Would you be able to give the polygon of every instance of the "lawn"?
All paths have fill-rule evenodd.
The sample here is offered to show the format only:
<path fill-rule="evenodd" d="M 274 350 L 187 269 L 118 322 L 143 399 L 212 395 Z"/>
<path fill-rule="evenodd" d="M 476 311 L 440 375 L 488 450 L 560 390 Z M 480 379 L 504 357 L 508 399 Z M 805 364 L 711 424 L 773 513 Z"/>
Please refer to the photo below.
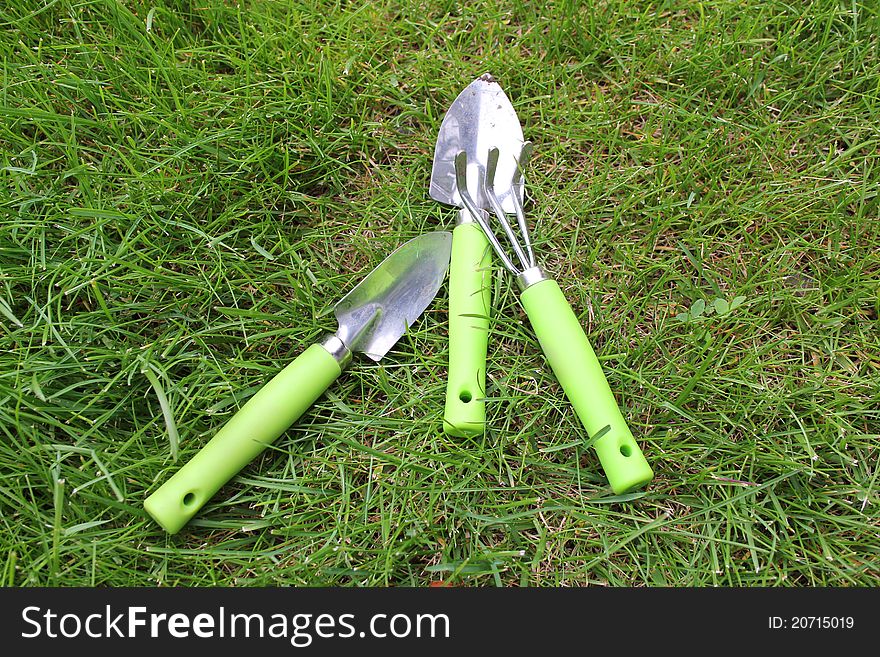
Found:
<path fill-rule="evenodd" d="M 789 3 L 773 0 L 370 3 L 206 0 L 22 0 L 0 8 L 0 576 L 5 585 L 268 585 L 419 586 L 440 580 L 463 586 L 875 586 L 880 584 L 880 329 L 880 7 L 866 0 Z M 450 438 L 441 432 L 448 345 L 447 287 L 381 364 L 361 358 L 278 443 L 227 485 L 182 532 L 169 538 L 143 511 L 143 500 L 203 446 L 236 409 L 304 348 L 334 328 L 333 303 L 396 246 L 422 232 L 452 226 L 455 212 L 427 197 L 434 142 L 445 109 L 464 86 L 487 70 L 500 79 L 536 149 L 528 173 L 528 214 L 540 260 L 560 282 L 602 360 L 612 388 L 656 475 L 644 491 L 614 496 L 583 429 L 546 364 L 509 277 L 497 268 L 487 381 L 488 431 L 478 439 Z"/>

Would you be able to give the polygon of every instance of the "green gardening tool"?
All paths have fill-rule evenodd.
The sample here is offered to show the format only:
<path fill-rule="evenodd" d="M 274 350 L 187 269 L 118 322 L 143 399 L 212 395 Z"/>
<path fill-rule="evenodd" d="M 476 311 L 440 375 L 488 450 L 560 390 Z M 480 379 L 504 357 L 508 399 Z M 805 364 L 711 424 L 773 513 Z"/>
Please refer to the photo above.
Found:
<path fill-rule="evenodd" d="M 328 336 L 319 344 L 313 344 L 254 395 L 205 447 L 144 502 L 145 510 L 169 533 L 177 533 L 213 495 L 242 468 L 256 457 L 306 411 L 341 373 L 351 360 L 352 352 L 361 352 L 374 361 L 380 360 L 430 304 L 444 280 L 450 259 L 452 233 L 439 231 L 424 234 L 402 245 L 336 304 L 334 310 L 339 326 L 336 333 Z"/>
<path fill-rule="evenodd" d="M 480 187 L 487 200 L 513 251 L 513 259 L 506 253 L 492 229 L 488 219 L 471 196 L 468 175 L 469 158 L 465 151 L 459 152 L 454 159 L 458 188 L 465 206 L 482 229 L 507 270 L 514 274 L 521 292 L 521 302 L 531 322 L 548 362 L 590 437 L 613 491 L 619 494 L 643 485 L 652 479 L 653 473 L 620 411 L 598 360 L 579 322 L 558 285 L 537 265 L 521 201 L 524 187 L 522 172 L 533 148 L 529 142 L 521 143 L 514 159 L 505 163 L 513 172 L 512 178 L 503 187 L 515 190 L 507 196 L 512 201 L 522 242 L 518 241 L 506 211 L 495 192 L 495 182 L 499 175 L 502 155 L 497 147 L 487 151 L 485 175 Z"/>
<path fill-rule="evenodd" d="M 498 148 L 502 155 L 502 170 L 499 180 L 508 181 L 512 179 L 516 157 L 523 142 L 523 133 L 514 108 L 498 83 L 491 75 L 485 74 L 472 82 L 461 92 L 446 112 L 438 132 L 430 183 L 430 195 L 432 199 L 458 208 L 453 238 L 449 287 L 449 362 L 444 421 L 445 432 L 453 437 L 479 436 L 485 429 L 485 378 L 492 278 L 491 253 L 487 239 L 473 217 L 473 211 L 485 214 L 490 205 L 482 189 L 489 149 Z M 468 155 L 467 178 L 472 193 L 468 199 L 475 211 L 467 208 L 456 177 L 455 158 L 461 151 Z M 514 211 L 514 194 L 523 192 L 501 182 L 495 189 L 495 198 L 509 213 Z"/>

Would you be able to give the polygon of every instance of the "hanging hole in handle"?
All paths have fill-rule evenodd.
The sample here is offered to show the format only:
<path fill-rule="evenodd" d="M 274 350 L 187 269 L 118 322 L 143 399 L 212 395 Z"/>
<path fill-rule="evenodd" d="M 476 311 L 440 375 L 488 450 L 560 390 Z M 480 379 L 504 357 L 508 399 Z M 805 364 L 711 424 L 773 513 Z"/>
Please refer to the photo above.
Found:
<path fill-rule="evenodd" d="M 627 457 L 631 456 L 632 452 L 632 451 L 631 447 L 627 444 L 621 444 L 619 449 L 622 456 Z"/>
<path fill-rule="evenodd" d="M 184 506 L 188 506 L 192 505 L 195 501 L 196 495 L 192 492 L 188 492 L 183 498 L 183 502 Z"/>
<path fill-rule="evenodd" d="M 463 403 L 468 403 L 472 401 L 472 396 L 470 392 L 465 390 L 460 393 L 459 398 Z"/>

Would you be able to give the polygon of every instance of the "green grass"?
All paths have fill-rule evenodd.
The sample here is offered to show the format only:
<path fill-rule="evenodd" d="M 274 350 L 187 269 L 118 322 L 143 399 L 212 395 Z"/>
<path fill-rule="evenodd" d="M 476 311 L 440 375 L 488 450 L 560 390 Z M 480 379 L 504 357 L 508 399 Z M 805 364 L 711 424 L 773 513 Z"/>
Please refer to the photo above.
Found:
<path fill-rule="evenodd" d="M 440 579 L 463 585 L 878 585 L 880 481 L 880 205 L 880 15 L 873 1 L 810 1 L 416 3 L 26 0 L 0 8 L 0 546 L 2 582 L 8 585 L 421 585 Z M 643 493 L 615 498 L 542 356 L 507 276 L 496 279 L 489 368 L 489 430 L 477 440 L 450 439 L 441 432 L 447 350 L 446 290 L 380 365 L 361 360 L 270 450 L 227 485 L 181 534 L 169 538 L 143 513 L 142 500 L 200 448 L 237 407 L 308 344 L 333 327 L 332 303 L 401 241 L 454 219 L 426 195 L 433 145 L 442 114 L 462 87 L 487 70 L 500 78 L 537 150 L 528 176 L 530 221 L 545 267 L 559 279 L 605 365 L 612 387 L 657 476 Z"/>

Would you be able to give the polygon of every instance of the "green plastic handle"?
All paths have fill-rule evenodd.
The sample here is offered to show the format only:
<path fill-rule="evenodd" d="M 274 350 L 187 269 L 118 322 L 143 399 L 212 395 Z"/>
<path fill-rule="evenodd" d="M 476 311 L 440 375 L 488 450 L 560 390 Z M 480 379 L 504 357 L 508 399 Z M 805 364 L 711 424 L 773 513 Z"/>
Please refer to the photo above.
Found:
<path fill-rule="evenodd" d="M 531 285 L 522 293 L 521 300 L 549 363 L 590 437 L 593 438 L 609 427 L 593 444 L 613 491 L 618 494 L 640 487 L 652 479 L 653 473 L 620 411 L 597 358 L 578 320 L 557 283 L 548 279 Z"/>
<path fill-rule="evenodd" d="M 304 413 L 342 372 L 335 358 L 321 345 L 313 344 L 256 393 L 196 455 L 164 484 L 145 500 L 144 508 L 169 534 L 177 533 L 219 489 L 274 441 Z"/>
<path fill-rule="evenodd" d="M 486 419 L 484 402 L 489 318 L 491 303 L 491 257 L 489 244 L 481 228 L 475 223 L 465 223 L 456 227 L 453 232 L 449 289 L 449 365 L 444 418 L 444 430 L 447 435 L 458 437 L 478 436 L 484 432 Z"/>

